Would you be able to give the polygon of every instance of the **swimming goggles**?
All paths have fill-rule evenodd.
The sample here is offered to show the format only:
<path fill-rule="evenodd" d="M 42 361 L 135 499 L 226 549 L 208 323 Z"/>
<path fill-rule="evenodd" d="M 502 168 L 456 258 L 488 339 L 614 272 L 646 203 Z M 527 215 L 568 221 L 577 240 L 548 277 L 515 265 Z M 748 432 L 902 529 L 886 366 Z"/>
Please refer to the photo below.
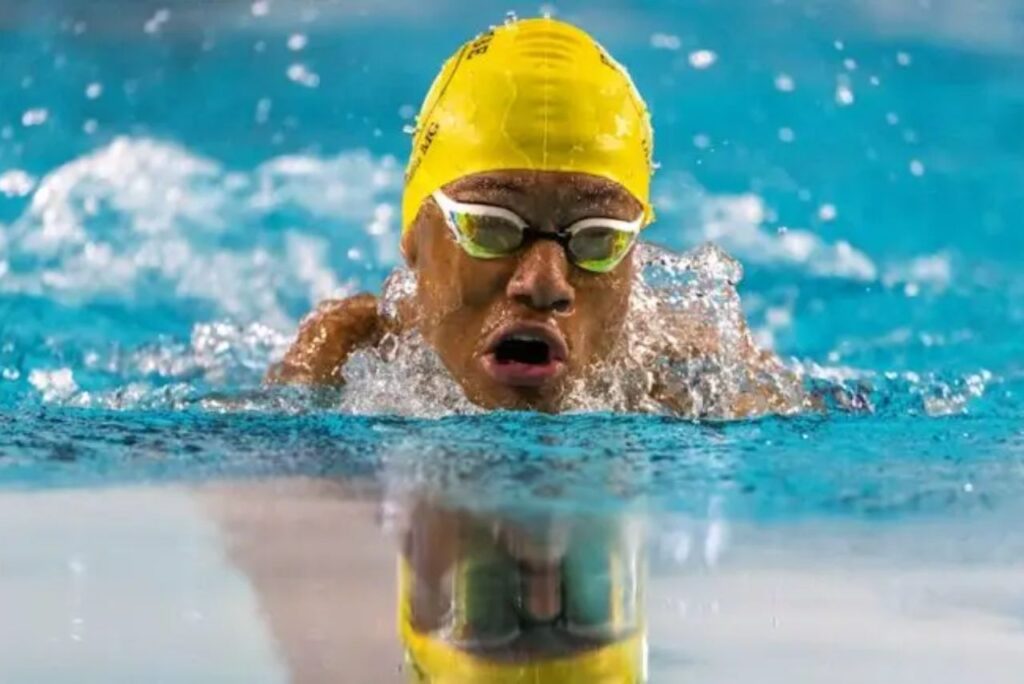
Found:
<path fill-rule="evenodd" d="M 532 229 L 525 220 L 511 210 L 491 205 L 457 202 L 438 190 L 432 194 L 459 246 L 473 258 L 492 259 L 509 256 L 521 248 L 528 238 L 556 240 L 565 250 L 571 263 L 585 270 L 596 273 L 607 273 L 613 270 L 628 253 L 643 225 L 644 216 L 632 221 L 609 218 L 584 218 L 555 233 Z"/>

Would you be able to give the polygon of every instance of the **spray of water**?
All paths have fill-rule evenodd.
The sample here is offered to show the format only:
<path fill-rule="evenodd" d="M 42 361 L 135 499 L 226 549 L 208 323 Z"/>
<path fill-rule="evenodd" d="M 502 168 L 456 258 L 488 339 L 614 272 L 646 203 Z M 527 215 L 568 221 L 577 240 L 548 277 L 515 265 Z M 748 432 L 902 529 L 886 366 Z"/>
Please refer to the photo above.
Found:
<path fill-rule="evenodd" d="M 570 388 L 563 408 L 569 411 L 628 411 L 669 413 L 696 418 L 730 418 L 771 413 L 793 413 L 804 407 L 805 397 L 799 378 L 772 357 L 758 352 L 745 325 L 735 285 L 741 278 L 741 266 L 718 248 L 706 245 L 681 256 L 646 244 L 635 257 L 640 261 L 626 324 L 611 356 Z M 361 413 L 396 413 L 414 415 L 435 415 L 476 411 L 422 337 L 414 332 L 385 338 L 377 349 L 360 351 L 350 359 L 345 369 L 347 384 L 341 398 L 341 409 Z M 401 301 L 414 295 L 416 278 L 408 269 L 398 268 L 384 286 L 381 305 L 384 316 L 394 316 Z"/>

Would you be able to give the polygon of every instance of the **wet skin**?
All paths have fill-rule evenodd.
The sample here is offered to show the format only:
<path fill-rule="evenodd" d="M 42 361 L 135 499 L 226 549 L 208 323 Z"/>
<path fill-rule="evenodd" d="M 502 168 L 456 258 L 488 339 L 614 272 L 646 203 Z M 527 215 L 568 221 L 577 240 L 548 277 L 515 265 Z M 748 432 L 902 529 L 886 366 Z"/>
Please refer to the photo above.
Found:
<path fill-rule="evenodd" d="M 397 321 L 380 315 L 377 298 L 369 294 L 325 302 L 302 323 L 296 340 L 281 362 L 268 371 L 268 382 L 331 386 L 344 384 L 343 365 L 355 349 L 377 345 L 385 333 L 418 329 L 472 402 L 486 408 L 527 409 L 550 412 L 560 411 L 572 382 L 600 372 L 598 363 L 609 357 L 623 330 L 635 269 L 632 250 L 610 273 L 596 274 L 571 264 L 563 247 L 553 240 L 534 238 L 509 257 L 482 260 L 467 255 L 456 242 L 437 205 L 428 198 L 402 239 L 402 253 L 417 279 L 416 296 L 399 304 Z M 505 207 L 520 215 L 534 230 L 552 233 L 583 218 L 604 217 L 633 221 L 641 212 L 641 205 L 628 191 L 612 181 L 580 173 L 521 171 L 501 171 L 470 175 L 448 184 L 443 190 L 452 200 Z M 784 371 L 774 355 L 757 349 L 743 322 L 736 338 L 725 342 L 700 310 L 665 312 L 661 324 L 674 330 L 661 356 L 679 360 L 715 355 L 728 343 L 748 374 L 746 389 L 729 399 L 729 413 L 737 417 L 794 410 L 792 402 L 773 382 L 764 380 L 766 368 L 790 385 L 790 392 L 800 392 L 799 381 Z M 672 412 L 691 416 L 696 410 L 689 387 L 678 387 L 655 378 L 649 397 Z M 502 342 L 524 337 L 542 340 L 548 352 L 541 363 L 510 363 Z"/>
<path fill-rule="evenodd" d="M 418 282 L 415 300 L 402 307 L 401 322 L 385 322 L 378 317 L 375 298 L 365 295 L 325 305 L 304 323 L 294 346 L 269 375 L 270 381 L 318 384 L 340 384 L 342 367 L 352 349 L 377 342 L 388 325 L 417 328 L 473 402 L 487 408 L 518 408 L 557 412 L 568 384 L 608 355 L 622 329 L 632 285 L 633 261 L 631 252 L 611 273 L 593 274 L 571 264 L 563 247 L 553 240 L 531 239 L 517 253 L 500 259 L 477 259 L 467 255 L 456 242 L 435 202 L 427 200 L 402 240 L 402 251 Z M 643 208 L 631 194 L 613 181 L 581 173 L 525 171 L 497 171 L 466 176 L 443 187 L 452 200 L 505 207 L 520 215 L 534 230 L 553 233 L 583 218 L 598 217 L 634 220 Z M 498 362 L 493 350 L 501 340 L 522 335 L 542 339 L 549 347 L 550 362 L 530 368 Z"/>
<path fill-rule="evenodd" d="M 584 375 L 589 367 L 608 355 L 621 330 L 629 299 L 633 273 L 631 254 L 608 274 L 591 273 L 571 264 L 561 244 L 544 238 L 531 240 L 512 256 L 496 259 L 475 259 L 458 247 L 435 202 L 425 202 L 411 230 L 403 237 L 403 252 L 417 275 L 418 286 L 416 304 L 417 327 L 473 402 L 488 408 L 523 408 L 556 411 L 569 381 Z M 446 185 L 445 193 L 457 201 L 506 207 L 516 212 L 535 230 L 552 233 L 583 218 L 606 217 L 633 221 L 643 211 L 639 202 L 617 183 L 584 174 L 509 171 L 472 175 Z M 550 347 L 551 363 L 530 365 L 501 363 L 493 350 L 503 340 L 518 336 L 543 338 Z"/>

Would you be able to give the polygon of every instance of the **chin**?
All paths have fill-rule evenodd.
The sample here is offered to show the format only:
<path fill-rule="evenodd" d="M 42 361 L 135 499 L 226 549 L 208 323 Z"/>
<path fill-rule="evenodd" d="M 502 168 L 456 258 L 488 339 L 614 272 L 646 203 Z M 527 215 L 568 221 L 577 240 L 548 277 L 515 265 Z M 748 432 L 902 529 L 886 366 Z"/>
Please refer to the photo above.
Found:
<path fill-rule="evenodd" d="M 536 387 L 507 386 L 482 378 L 483 382 L 472 383 L 471 387 L 463 386 L 470 401 L 483 408 L 493 410 L 510 410 L 533 411 L 545 413 L 559 413 L 563 403 L 562 383 Z"/>

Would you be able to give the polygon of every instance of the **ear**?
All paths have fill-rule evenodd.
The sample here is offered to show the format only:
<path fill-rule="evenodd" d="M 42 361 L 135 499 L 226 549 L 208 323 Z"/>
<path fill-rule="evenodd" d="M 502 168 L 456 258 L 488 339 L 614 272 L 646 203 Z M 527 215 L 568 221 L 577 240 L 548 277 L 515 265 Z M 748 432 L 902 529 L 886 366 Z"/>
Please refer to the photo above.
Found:
<path fill-rule="evenodd" d="M 405 228 L 401 237 L 400 248 L 405 259 L 407 266 L 414 269 L 418 264 L 419 241 L 426 238 L 421 237 L 425 232 L 429 234 L 429 226 L 432 203 L 425 200 L 421 205 L 411 224 Z"/>

